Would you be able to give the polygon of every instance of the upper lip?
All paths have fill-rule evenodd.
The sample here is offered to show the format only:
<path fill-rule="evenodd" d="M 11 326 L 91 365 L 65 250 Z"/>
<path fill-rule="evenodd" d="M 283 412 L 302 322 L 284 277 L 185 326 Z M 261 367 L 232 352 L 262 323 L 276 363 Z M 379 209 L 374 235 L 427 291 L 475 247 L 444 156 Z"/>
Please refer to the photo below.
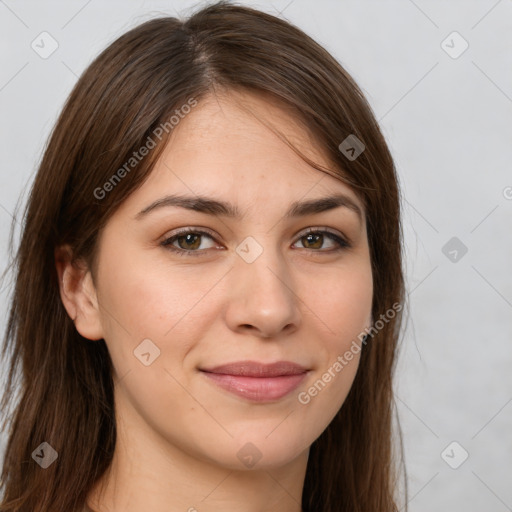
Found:
<path fill-rule="evenodd" d="M 296 363 L 288 361 L 280 361 L 268 364 L 251 361 L 238 361 L 210 368 L 201 368 L 201 371 L 212 373 L 252 377 L 272 377 L 301 374 L 309 371 L 302 366 Z"/>

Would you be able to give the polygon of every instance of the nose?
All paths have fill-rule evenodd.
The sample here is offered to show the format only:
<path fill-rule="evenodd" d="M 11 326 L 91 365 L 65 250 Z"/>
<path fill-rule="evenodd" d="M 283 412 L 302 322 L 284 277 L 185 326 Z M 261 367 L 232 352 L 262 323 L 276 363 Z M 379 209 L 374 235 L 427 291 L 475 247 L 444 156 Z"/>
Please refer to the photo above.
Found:
<path fill-rule="evenodd" d="M 226 320 L 230 328 L 237 333 L 249 332 L 262 338 L 276 338 L 285 333 L 290 334 L 299 328 L 301 316 L 299 306 L 300 300 L 295 290 L 287 263 L 277 251 L 269 248 L 264 248 L 262 253 L 252 262 L 241 257 L 236 258 L 233 270 L 229 273 L 229 301 L 226 314 Z"/>

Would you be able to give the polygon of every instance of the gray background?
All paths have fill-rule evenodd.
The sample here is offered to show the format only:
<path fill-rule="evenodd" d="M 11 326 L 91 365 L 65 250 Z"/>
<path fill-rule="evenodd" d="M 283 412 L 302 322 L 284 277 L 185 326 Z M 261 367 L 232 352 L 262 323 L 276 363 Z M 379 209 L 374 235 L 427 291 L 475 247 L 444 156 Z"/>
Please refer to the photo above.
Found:
<path fill-rule="evenodd" d="M 410 319 L 404 332 L 396 379 L 396 401 L 404 437 L 411 511 L 512 511 L 512 286 L 511 271 L 512 157 L 512 0 L 448 1 L 405 0 L 381 1 L 276 0 L 245 3 L 289 19 L 326 47 L 354 77 L 367 96 L 395 158 L 404 197 L 404 223 Z M 47 138 L 64 101 L 83 69 L 107 44 L 133 26 L 161 14 L 188 14 L 195 3 L 180 1 L 28 1 L 0 0 L 0 155 L 0 236 L 2 269 L 7 263 L 8 230 L 17 200 L 21 195 L 23 204 Z M 30 45 L 46 30 L 60 46 L 45 60 Z M 2 331 L 5 325 L 8 290 L 5 284 L 0 296 Z M 456 30 L 470 46 L 459 56 L 463 41 L 448 35 Z M 465 450 L 470 456 L 456 469 L 461 460 Z M 451 238 L 458 238 L 443 250 Z"/>

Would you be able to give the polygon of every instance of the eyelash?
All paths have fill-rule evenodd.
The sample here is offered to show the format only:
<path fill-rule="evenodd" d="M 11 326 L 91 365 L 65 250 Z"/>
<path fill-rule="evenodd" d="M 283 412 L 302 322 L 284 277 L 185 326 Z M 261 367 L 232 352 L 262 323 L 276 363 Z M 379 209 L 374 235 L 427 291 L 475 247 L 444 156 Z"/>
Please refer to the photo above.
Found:
<path fill-rule="evenodd" d="M 213 239 L 214 241 L 215 237 L 210 233 L 201 229 L 187 228 L 178 232 L 161 242 L 161 246 L 180 256 L 201 256 L 207 250 L 191 250 L 181 249 L 173 246 L 172 242 L 181 237 L 188 234 L 205 235 Z M 340 246 L 338 248 L 327 250 L 320 250 L 310 249 L 314 252 L 322 253 L 324 252 L 329 254 L 336 253 L 351 247 L 351 245 L 348 241 L 336 234 L 328 230 L 320 228 L 308 228 L 308 230 L 299 237 L 298 240 L 310 234 L 326 234 Z"/>

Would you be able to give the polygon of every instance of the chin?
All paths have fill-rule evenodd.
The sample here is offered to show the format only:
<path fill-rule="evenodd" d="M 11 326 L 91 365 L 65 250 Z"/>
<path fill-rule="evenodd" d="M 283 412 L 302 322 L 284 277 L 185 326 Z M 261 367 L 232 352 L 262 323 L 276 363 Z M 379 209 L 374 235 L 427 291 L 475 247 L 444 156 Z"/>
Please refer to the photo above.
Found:
<path fill-rule="evenodd" d="M 236 436 L 227 443 L 217 443 L 209 453 L 209 458 L 218 464 L 231 470 L 268 470 L 285 466 L 302 455 L 307 457 L 311 443 L 304 441 L 298 432 L 297 437 L 290 435 L 289 428 L 279 434 L 275 432 L 258 430 L 253 433 L 247 430 L 241 436 Z"/>

